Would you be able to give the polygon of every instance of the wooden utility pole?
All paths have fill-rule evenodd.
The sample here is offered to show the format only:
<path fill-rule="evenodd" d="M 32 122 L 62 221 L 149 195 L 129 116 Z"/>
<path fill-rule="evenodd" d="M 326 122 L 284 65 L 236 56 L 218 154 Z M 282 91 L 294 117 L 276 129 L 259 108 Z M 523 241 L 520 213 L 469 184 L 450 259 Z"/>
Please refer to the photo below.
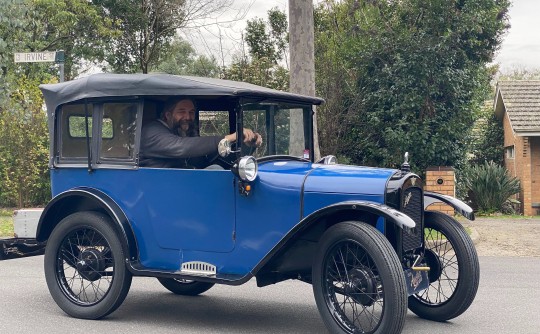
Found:
<path fill-rule="evenodd" d="M 313 0 L 289 0 L 289 28 L 290 38 L 289 42 L 290 52 L 290 92 L 304 95 L 315 96 L 315 75 L 314 52 L 314 29 L 313 6 Z M 313 120 L 314 136 L 314 150 L 315 160 L 320 157 L 318 141 L 316 115 L 316 113 Z M 302 119 L 291 118 L 291 139 L 303 134 L 295 130 L 301 125 Z M 304 147 L 303 142 L 300 145 L 290 148 L 290 154 L 295 155 L 302 155 Z"/>

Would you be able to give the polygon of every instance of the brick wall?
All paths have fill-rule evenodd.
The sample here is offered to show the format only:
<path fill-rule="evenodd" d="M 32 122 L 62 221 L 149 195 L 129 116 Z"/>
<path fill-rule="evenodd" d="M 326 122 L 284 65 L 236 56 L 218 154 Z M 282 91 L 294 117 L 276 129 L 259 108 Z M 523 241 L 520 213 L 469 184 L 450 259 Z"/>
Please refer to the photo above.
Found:
<path fill-rule="evenodd" d="M 424 190 L 428 191 L 435 192 L 455 197 L 455 174 L 453 168 L 449 167 L 442 166 L 440 167 L 429 167 L 426 171 L 426 177 Z M 450 215 L 454 215 L 454 209 L 447 205 L 440 203 L 436 203 L 429 206 L 426 210 L 440 211 Z"/>
<path fill-rule="evenodd" d="M 531 182 L 532 178 L 531 171 L 532 173 L 530 142 L 529 137 L 517 137 L 521 139 L 522 145 L 522 150 L 518 160 L 521 171 L 521 178 L 520 176 L 523 197 L 521 199 L 522 202 L 523 214 L 527 216 L 531 216 L 537 212 L 533 213 L 532 206 L 532 184 Z"/>
<path fill-rule="evenodd" d="M 530 137 L 531 166 L 531 215 L 539 215 L 540 208 L 538 208 L 540 201 L 540 137 Z"/>
<path fill-rule="evenodd" d="M 540 186 L 540 171 L 534 166 L 535 180 L 539 180 L 533 185 L 533 165 L 540 165 L 540 144 L 536 144 L 536 138 L 532 137 L 515 136 L 506 113 L 503 119 L 504 135 L 504 147 L 514 146 L 515 155 L 514 159 L 509 159 L 505 154 L 505 165 L 511 175 L 520 179 L 522 189 L 517 198 L 521 203 L 521 211 L 524 215 L 529 216 L 538 214 L 537 210 L 532 208 L 533 198 L 537 198 L 540 200 L 540 191 L 537 196 L 537 189 L 535 189 L 533 195 L 533 188 Z M 531 148 L 531 138 L 535 142 Z M 530 160 L 533 156 L 535 160 Z M 532 149 L 534 147 L 534 155 Z"/>

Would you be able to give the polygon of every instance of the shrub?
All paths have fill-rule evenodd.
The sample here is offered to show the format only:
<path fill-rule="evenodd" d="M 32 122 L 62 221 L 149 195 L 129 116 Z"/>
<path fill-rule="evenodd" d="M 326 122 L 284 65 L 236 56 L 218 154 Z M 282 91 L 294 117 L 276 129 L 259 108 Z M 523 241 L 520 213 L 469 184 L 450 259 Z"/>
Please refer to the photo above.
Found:
<path fill-rule="evenodd" d="M 464 172 L 464 183 L 469 195 L 469 199 L 473 202 L 473 206 L 477 207 L 478 211 L 485 213 L 501 212 L 511 196 L 521 191 L 520 183 L 518 179 L 510 176 L 505 168 L 491 161 L 468 168 Z"/>

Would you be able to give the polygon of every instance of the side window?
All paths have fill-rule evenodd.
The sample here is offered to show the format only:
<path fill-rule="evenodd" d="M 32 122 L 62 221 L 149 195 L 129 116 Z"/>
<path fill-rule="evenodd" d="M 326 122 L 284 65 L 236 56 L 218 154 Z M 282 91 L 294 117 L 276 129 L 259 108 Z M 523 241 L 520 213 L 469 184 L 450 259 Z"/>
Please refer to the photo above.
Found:
<path fill-rule="evenodd" d="M 101 124 L 101 142 L 100 147 L 99 162 L 109 162 L 113 160 L 132 161 L 135 159 L 135 144 L 137 117 L 138 103 L 105 103 L 103 106 L 103 116 Z"/>
<path fill-rule="evenodd" d="M 135 153 L 136 135 L 139 102 L 131 102 L 105 103 L 102 104 L 92 103 L 87 104 L 88 112 L 88 130 L 90 141 L 89 146 L 86 137 L 87 129 L 85 103 L 66 105 L 62 106 L 58 123 L 60 127 L 58 138 L 58 156 L 60 163 L 88 163 L 88 146 L 97 153 L 93 154 L 93 164 L 134 164 L 136 157 Z"/>
<path fill-rule="evenodd" d="M 87 159 L 88 153 L 87 149 L 86 132 L 85 104 L 77 104 L 75 105 L 67 105 L 62 107 L 60 121 L 61 131 L 60 146 L 59 151 L 60 159 L 66 159 L 71 160 L 81 158 Z M 88 114 L 90 115 L 88 118 L 89 132 L 91 137 L 92 129 L 92 116 L 93 108 L 90 103 L 88 106 Z"/>

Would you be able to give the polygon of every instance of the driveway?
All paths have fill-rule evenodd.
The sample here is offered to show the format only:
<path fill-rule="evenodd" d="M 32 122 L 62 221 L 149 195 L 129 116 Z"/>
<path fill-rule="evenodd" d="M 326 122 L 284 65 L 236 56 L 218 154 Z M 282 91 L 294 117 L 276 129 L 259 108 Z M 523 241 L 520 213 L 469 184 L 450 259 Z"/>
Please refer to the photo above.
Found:
<path fill-rule="evenodd" d="M 472 236 L 479 256 L 517 256 L 540 257 L 540 217 L 530 218 L 521 217 L 515 218 L 503 218 L 491 217 L 487 218 L 481 217 L 472 222 L 464 219 L 458 219 L 464 226 L 469 227 L 473 231 Z"/>

